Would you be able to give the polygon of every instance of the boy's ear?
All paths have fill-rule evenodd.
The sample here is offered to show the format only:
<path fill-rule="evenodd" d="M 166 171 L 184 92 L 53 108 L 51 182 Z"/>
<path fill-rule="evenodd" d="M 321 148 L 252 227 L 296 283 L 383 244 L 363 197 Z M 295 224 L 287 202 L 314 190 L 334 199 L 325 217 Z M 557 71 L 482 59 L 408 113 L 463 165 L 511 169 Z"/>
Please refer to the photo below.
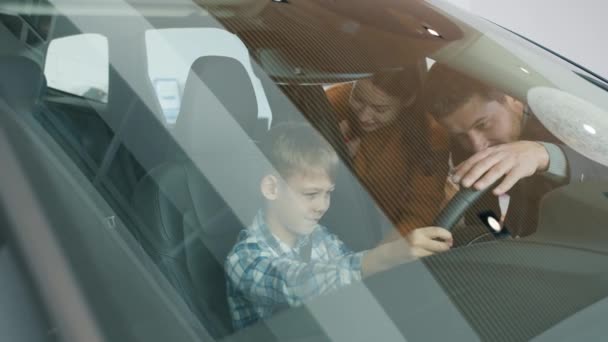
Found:
<path fill-rule="evenodd" d="M 278 189 L 279 183 L 277 177 L 273 175 L 266 175 L 262 180 L 260 186 L 261 191 L 266 200 L 276 200 L 278 196 Z"/>

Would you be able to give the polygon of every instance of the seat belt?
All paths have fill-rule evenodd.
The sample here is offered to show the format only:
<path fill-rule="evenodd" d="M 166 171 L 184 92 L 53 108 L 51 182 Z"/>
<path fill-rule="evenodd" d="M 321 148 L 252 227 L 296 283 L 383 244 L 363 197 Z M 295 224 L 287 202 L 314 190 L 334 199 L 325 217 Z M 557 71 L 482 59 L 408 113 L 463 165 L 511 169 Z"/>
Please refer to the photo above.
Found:
<path fill-rule="evenodd" d="M 310 262 L 312 250 L 312 239 L 309 237 L 307 242 L 300 248 L 299 253 L 300 256 L 302 260 L 303 261 L 307 263 Z"/>

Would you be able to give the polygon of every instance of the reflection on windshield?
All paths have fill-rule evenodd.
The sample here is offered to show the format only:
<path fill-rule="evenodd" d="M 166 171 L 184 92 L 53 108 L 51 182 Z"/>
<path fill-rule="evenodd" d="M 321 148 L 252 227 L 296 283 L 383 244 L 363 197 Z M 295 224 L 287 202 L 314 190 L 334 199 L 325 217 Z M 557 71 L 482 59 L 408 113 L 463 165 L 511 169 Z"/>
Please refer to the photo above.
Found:
<path fill-rule="evenodd" d="M 546 87 L 534 87 L 528 91 L 528 102 L 545 127 L 552 132 L 571 148 L 594 161 L 608 166 L 608 124 L 606 120 L 608 113 L 591 103 L 563 91 Z"/>
<path fill-rule="evenodd" d="M 582 220 L 590 207 L 603 210 L 599 183 L 606 178 L 606 116 L 600 104 L 583 101 L 580 93 L 555 89 L 566 79 L 508 51 L 465 24 L 419 2 L 376 2 L 320 4 L 314 1 L 266 2 L 258 1 L 238 2 L 218 8 L 209 2 L 209 16 L 199 22 L 196 14 L 176 21 L 138 16 L 138 6 L 124 3 L 126 18 L 139 34 L 117 36 L 115 28 L 105 30 L 113 52 L 146 47 L 139 40 L 160 21 L 163 27 L 212 26 L 217 39 L 204 38 L 192 49 L 190 35 L 182 35 L 180 29 L 158 36 L 158 46 L 133 56 L 148 54 L 150 67 L 178 69 L 152 78 L 121 53 L 110 54 L 111 80 L 107 93 L 92 89 L 89 96 L 108 100 L 107 113 L 98 104 L 62 93 L 44 97 L 45 113 L 36 117 L 83 170 L 192 311 L 216 338 L 278 322 L 289 330 L 300 321 L 289 316 L 310 312 L 329 338 L 347 330 L 338 318 L 355 317 L 372 321 L 398 338 L 415 329 L 427 330 L 424 338 L 444 331 L 421 324 L 446 313 L 464 319 L 457 326 L 482 326 L 488 321 L 492 329 L 467 330 L 464 338 L 506 336 L 512 325 L 491 326 L 500 318 L 538 312 L 550 305 L 541 299 L 570 299 L 563 312 L 546 320 L 551 324 L 601 296 L 608 286 L 594 288 L 592 299 L 567 296 L 601 277 L 576 274 L 568 268 L 582 260 L 601 268 L 589 251 L 571 251 L 572 260 L 560 248 L 529 243 L 540 228 L 568 222 L 552 232 L 586 223 L 574 233 L 596 231 L 604 217 Z M 102 31 L 107 17 L 76 16 L 71 24 L 57 32 Z M 493 300 L 498 296 L 507 305 L 514 290 L 523 298 L 517 310 L 500 310 Z M 228 37 L 238 46 L 238 58 L 218 53 Z M 559 272 L 545 265 L 546 260 L 558 260 Z M 162 112 L 155 113 L 158 103 L 172 123 L 166 127 Z M 524 339 L 534 336 L 542 327 L 517 336 Z M 583 249 L 591 243 L 580 238 L 575 247 Z M 350 311 L 331 321 L 337 310 Z M 561 286 L 557 292 L 543 290 L 549 286 Z M 425 57 L 438 62 L 427 68 Z M 339 305 L 345 297 L 352 306 Z M 189 3 L 184 11 L 198 8 Z"/>

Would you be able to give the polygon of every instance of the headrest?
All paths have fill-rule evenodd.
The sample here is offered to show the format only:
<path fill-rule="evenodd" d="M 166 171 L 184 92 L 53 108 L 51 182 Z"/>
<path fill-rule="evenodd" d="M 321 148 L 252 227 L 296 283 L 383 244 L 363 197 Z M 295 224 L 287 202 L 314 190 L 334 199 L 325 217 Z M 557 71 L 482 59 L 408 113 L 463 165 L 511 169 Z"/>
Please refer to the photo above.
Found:
<path fill-rule="evenodd" d="M 217 144 L 217 141 L 209 140 L 218 133 L 223 133 L 218 129 L 227 129 L 220 123 L 226 120 L 236 123 L 248 137 L 252 137 L 257 119 L 257 102 L 251 79 L 242 63 L 232 57 L 216 56 L 205 56 L 197 59 L 191 67 L 186 83 L 180 111 L 174 132 L 177 139 L 189 147 L 194 148 L 190 152 L 197 151 L 201 144 Z"/>
<path fill-rule="evenodd" d="M 265 160 L 251 136 L 257 120 L 257 103 L 251 80 L 246 70 L 240 62 L 230 57 L 205 56 L 198 59 L 193 63 L 187 79 L 180 111 L 173 134 L 194 166 L 204 177 L 245 227 L 252 218 L 252 206 L 259 207 L 249 194 L 258 193 L 259 181 L 257 170 L 265 167 Z"/>
<path fill-rule="evenodd" d="M 17 112 L 31 112 L 40 99 L 46 88 L 46 81 L 41 69 L 35 62 L 27 58 L 18 56 L 4 56 L 0 58 L 0 99 Z"/>

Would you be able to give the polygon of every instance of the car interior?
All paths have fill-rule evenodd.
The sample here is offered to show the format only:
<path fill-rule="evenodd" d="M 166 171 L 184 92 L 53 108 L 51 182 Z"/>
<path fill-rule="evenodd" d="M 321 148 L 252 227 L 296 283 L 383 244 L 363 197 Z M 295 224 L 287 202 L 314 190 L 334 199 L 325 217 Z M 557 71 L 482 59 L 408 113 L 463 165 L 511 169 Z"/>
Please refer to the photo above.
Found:
<path fill-rule="evenodd" d="M 323 87 L 369 76 L 368 56 L 347 45 L 349 25 L 334 36 L 321 36 L 320 42 L 306 42 L 307 37 L 297 32 L 302 27 L 285 24 L 284 19 L 290 12 L 283 9 L 270 9 L 261 1 L 243 1 L 233 9 L 202 0 L 206 10 L 187 0 L 174 3 L 175 17 L 155 15 L 162 6 L 152 1 L 127 3 L 117 10 L 139 10 L 149 17 L 126 14 L 103 16 L 81 16 L 68 5 L 54 9 L 43 1 L 36 2 L 42 10 L 47 7 L 49 14 L 28 16 L 0 7 L 0 75 L 9 79 L 20 79 L 29 85 L 24 88 L 0 82 L 0 95 L 7 105 L 19 112 L 30 113 L 34 124 L 39 126 L 58 144 L 114 211 L 116 220 L 120 221 L 160 271 L 192 313 L 213 337 L 219 339 L 233 334 L 227 303 L 223 263 L 240 230 L 247 227 L 259 204 L 243 193 L 252 193 L 256 186 L 242 175 L 256 172 L 259 151 L 257 145 L 270 127 L 284 122 L 307 121 L 326 137 L 344 158 L 332 207 L 323 220 L 355 251 L 368 249 L 382 240 L 382 232 L 368 227 L 378 226 L 382 218 L 369 194 L 350 170 L 338 124 Z M 210 27 L 234 32 L 255 55 L 249 56 L 252 69 L 261 84 L 272 113 L 272 121 L 257 112 L 259 103 L 248 67 L 231 56 L 199 55 L 189 67 L 175 124 L 167 124 L 159 98 L 148 75 L 144 39 L 147 29 Z M 406 42 L 397 47 L 414 46 L 418 51 L 401 51 L 378 62 L 389 66 L 391 58 L 407 56 L 413 60 L 428 56 L 438 60 L 448 60 L 454 65 L 489 78 L 517 94 L 523 94 L 531 84 L 552 84 L 542 76 L 505 72 L 501 78 L 485 72 L 508 60 L 517 65 L 522 64 L 523 52 L 507 53 L 486 36 L 463 24 L 457 24 L 429 6 L 402 5 L 435 18 L 445 35 L 440 43 L 428 39 L 419 44 L 409 31 L 404 33 Z M 44 68 L 46 54 L 54 40 L 84 33 L 102 34 L 107 40 L 109 54 L 107 98 L 93 98 L 50 87 Z M 230 10 L 245 18 L 254 18 L 264 10 L 268 22 L 275 23 L 269 33 L 283 32 L 262 40 L 264 29 L 253 20 L 231 20 Z M 368 44 L 391 44 L 392 35 L 374 35 L 371 29 L 361 39 Z M 340 69 L 340 58 L 350 54 L 349 71 Z M 317 13 L 315 5 L 298 3 L 304 13 Z M 344 49 L 336 55 L 324 50 L 324 45 Z M 366 35 L 385 38 L 383 42 L 368 42 Z M 331 20 L 332 12 L 326 11 L 318 21 Z M 324 65 L 317 74 L 306 70 Z M 564 315 L 557 314 L 547 322 L 554 322 Z M 595 289 L 591 297 L 597 298 L 602 291 Z M 540 323 L 530 334 L 548 325 Z M 447 267 L 438 260 L 433 268 Z M 380 15 L 370 6 L 370 15 Z M 304 48 L 317 53 L 300 53 Z M 291 49 L 277 49 L 287 43 Z M 394 294 L 386 292 L 386 302 Z M 483 332 L 487 338 L 496 332 Z M 289 50 L 293 55 L 280 55 Z M 317 60 L 304 60 L 315 55 Z"/>
<path fill-rule="evenodd" d="M 253 184 L 240 183 L 243 161 L 253 160 L 258 152 L 255 144 L 268 128 L 268 120 L 257 116 L 255 95 L 250 77 L 240 62 L 228 56 L 201 56 L 191 65 L 181 101 L 180 111 L 174 126 L 169 128 L 164 121 L 158 100 L 151 85 L 134 87 L 119 69 L 124 60 L 110 61 L 107 103 L 48 87 L 43 71 L 44 53 L 53 39 L 83 33 L 66 17 L 43 17 L 26 19 L 7 14 L 2 16 L 2 38 L 15 42 L 16 48 L 3 45 L 0 67 L 5 76 L 17 75 L 40 86 L 25 89 L 31 93 L 21 94 L 17 86 L 2 90 L 3 96 L 16 111 L 31 113 L 36 122 L 55 140 L 112 207 L 116 215 L 146 252 L 190 309 L 214 337 L 228 336 L 232 331 L 226 299 L 223 263 L 239 232 L 248 224 L 259 204 L 242 195 L 243 190 L 250 188 Z M 314 115 L 319 129 L 336 142 L 339 134 L 321 85 L 311 85 L 303 88 L 288 84 L 276 85 L 267 77 L 260 77 L 266 84 L 266 93 L 274 108 L 280 107 L 273 119 L 273 125 L 286 121 L 305 120 L 301 113 Z M 365 192 L 345 168 L 342 182 L 350 182 L 342 196 L 357 196 L 362 199 L 354 203 L 361 209 L 360 214 L 349 217 L 351 230 L 358 226 L 363 235 L 347 234 L 353 247 L 362 250 L 374 244 L 381 238 L 363 227 L 374 211 Z M 143 32 L 136 36 L 118 39 L 117 46 L 140 39 Z M 23 31 L 31 38 L 23 42 L 17 38 Z M 51 25 L 49 21 L 53 21 L 54 32 L 39 31 Z M 311 103 L 311 95 L 321 100 Z M 208 108 L 201 116 L 200 108 Z"/>

